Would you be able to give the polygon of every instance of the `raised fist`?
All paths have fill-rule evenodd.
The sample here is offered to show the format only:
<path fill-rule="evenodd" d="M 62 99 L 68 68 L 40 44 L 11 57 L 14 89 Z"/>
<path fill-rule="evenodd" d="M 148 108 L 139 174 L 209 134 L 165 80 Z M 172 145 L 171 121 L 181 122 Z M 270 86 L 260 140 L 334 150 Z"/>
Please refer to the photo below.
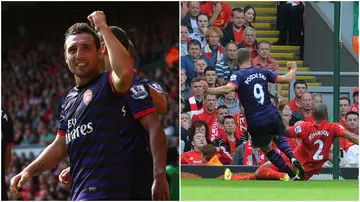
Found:
<path fill-rule="evenodd" d="M 89 20 L 89 21 L 92 27 L 94 27 L 96 31 L 100 31 L 100 30 L 103 26 L 107 26 L 106 19 L 106 17 L 103 11 L 95 11 L 86 18 Z"/>

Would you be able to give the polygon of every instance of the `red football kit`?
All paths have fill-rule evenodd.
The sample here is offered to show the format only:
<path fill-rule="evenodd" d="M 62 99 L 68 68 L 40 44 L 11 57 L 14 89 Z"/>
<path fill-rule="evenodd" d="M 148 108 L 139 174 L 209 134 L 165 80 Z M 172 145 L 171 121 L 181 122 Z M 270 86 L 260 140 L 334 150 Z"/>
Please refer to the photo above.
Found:
<path fill-rule="evenodd" d="M 341 136 L 345 131 L 344 127 L 337 123 L 332 123 L 325 120 L 319 124 L 317 124 L 314 122 L 303 122 L 297 126 L 293 126 L 287 127 L 291 137 L 296 138 L 301 138 L 302 142 L 298 145 L 294 152 L 295 157 L 301 163 L 304 168 L 306 173 L 304 179 L 307 180 L 314 174 L 319 174 L 320 170 L 325 162 L 328 160 L 329 154 L 330 149 L 335 136 Z"/>

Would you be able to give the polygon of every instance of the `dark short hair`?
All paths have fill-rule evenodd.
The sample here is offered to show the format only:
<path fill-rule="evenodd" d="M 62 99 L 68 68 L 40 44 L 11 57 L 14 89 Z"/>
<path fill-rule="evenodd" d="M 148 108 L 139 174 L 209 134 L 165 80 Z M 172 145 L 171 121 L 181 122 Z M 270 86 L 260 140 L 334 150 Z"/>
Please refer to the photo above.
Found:
<path fill-rule="evenodd" d="M 218 111 L 218 110 L 223 109 L 227 109 L 228 111 L 228 107 L 224 105 L 221 105 L 217 107 L 217 113 Z"/>
<path fill-rule="evenodd" d="M 216 148 L 215 146 L 211 144 L 209 144 L 202 146 L 200 149 L 200 151 L 205 159 L 208 161 L 212 160 L 210 159 L 212 158 L 218 153 Z"/>
<path fill-rule="evenodd" d="M 237 54 L 236 61 L 237 59 L 237 64 L 239 64 L 239 65 L 251 60 L 251 56 L 249 50 L 246 48 L 240 48 L 239 50 L 238 48 Z"/>
<path fill-rule="evenodd" d="M 306 80 L 296 80 L 293 86 L 294 90 L 297 84 L 304 84 L 306 87 L 307 90 L 307 86 L 308 87 L 306 82 L 304 81 Z"/>
<path fill-rule="evenodd" d="M 68 37 L 72 35 L 82 34 L 85 33 L 90 34 L 93 38 L 95 43 L 96 49 L 99 49 L 100 47 L 100 40 L 95 30 L 86 23 L 76 23 L 66 30 L 65 35 L 64 49 L 66 52 L 66 43 L 65 43 Z"/>
<path fill-rule="evenodd" d="M 188 50 L 190 46 L 191 45 L 196 45 L 200 47 L 201 49 L 201 44 L 198 40 L 194 39 L 193 39 L 189 41 L 187 45 Z"/>
<path fill-rule="evenodd" d="M 232 41 L 228 42 L 225 46 L 225 49 L 227 49 L 228 45 L 232 44 L 236 46 L 237 47 L 238 47 L 236 43 Z"/>
<path fill-rule="evenodd" d="M 347 97 L 341 97 L 340 96 L 339 101 L 343 100 L 347 100 L 349 105 L 351 104 L 351 102 L 349 98 Z"/>
<path fill-rule="evenodd" d="M 129 39 L 126 32 L 122 29 L 119 27 L 115 26 L 111 26 L 109 27 L 114 35 L 126 49 L 127 51 L 129 48 Z"/>
<path fill-rule="evenodd" d="M 234 17 L 234 12 L 239 12 L 239 13 L 243 12 L 243 9 L 241 8 L 235 7 L 237 8 L 233 8 L 231 13 L 231 17 Z"/>
<path fill-rule="evenodd" d="M 209 21 L 209 16 L 208 15 L 204 13 L 200 13 L 196 18 L 196 22 L 198 22 L 199 15 L 200 17 L 202 15 L 207 17 Z"/>
<path fill-rule="evenodd" d="M 204 73 L 205 75 L 207 71 L 215 71 L 216 74 L 216 68 L 212 66 L 209 66 L 205 68 Z M 205 60 L 205 62 L 206 62 L 206 61 Z"/>
<path fill-rule="evenodd" d="M 354 111 L 351 111 L 347 112 L 347 113 L 345 117 L 346 120 L 348 116 L 351 115 L 356 115 L 359 119 L 359 113 L 358 113 Z"/>
<path fill-rule="evenodd" d="M 225 122 L 226 119 L 231 119 L 235 120 L 233 116 L 229 115 L 225 115 L 227 116 L 224 116 L 223 121 L 224 124 Z"/>

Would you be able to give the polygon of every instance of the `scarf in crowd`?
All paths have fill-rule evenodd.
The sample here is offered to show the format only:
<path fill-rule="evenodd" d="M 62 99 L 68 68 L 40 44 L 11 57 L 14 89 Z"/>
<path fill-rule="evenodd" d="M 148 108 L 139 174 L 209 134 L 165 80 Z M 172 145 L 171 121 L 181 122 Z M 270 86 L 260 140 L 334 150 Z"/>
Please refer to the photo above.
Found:
<path fill-rule="evenodd" d="M 204 50 L 203 55 L 210 58 L 213 58 L 212 51 L 212 50 L 209 45 L 208 43 L 207 43 L 204 48 Z M 217 54 L 216 63 L 217 63 L 224 57 L 223 53 L 223 49 L 221 45 L 219 44 L 218 43 L 217 50 Z"/>
<path fill-rule="evenodd" d="M 252 144 L 251 146 L 250 140 L 247 140 L 245 145 L 244 152 L 244 165 L 261 165 L 265 163 L 266 162 L 266 158 L 264 153 L 259 149 L 254 150 L 255 156 L 253 153 Z M 259 160 L 259 162 L 257 162 L 255 161 Z M 253 162 L 254 159 L 255 162 Z"/>

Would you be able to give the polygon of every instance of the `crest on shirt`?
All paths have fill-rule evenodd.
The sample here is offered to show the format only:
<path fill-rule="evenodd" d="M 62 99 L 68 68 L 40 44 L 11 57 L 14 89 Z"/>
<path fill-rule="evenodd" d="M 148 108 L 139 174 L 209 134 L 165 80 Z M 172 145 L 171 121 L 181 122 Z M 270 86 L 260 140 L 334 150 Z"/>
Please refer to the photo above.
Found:
<path fill-rule="evenodd" d="M 300 125 L 298 126 L 296 126 L 294 130 L 295 130 L 295 134 L 296 132 L 297 134 L 301 132 L 301 130 L 302 130 Z"/>
<path fill-rule="evenodd" d="M 148 95 L 147 91 L 145 89 L 144 85 L 135 85 L 131 87 L 130 90 L 132 93 L 132 97 L 135 99 L 143 99 L 147 97 Z"/>
<path fill-rule="evenodd" d="M 91 90 L 89 88 L 88 91 L 87 89 L 83 95 L 83 101 L 87 106 L 89 104 L 92 99 L 92 97 L 93 95 Z"/>
<path fill-rule="evenodd" d="M 236 80 L 237 76 L 238 75 L 235 74 L 231 75 L 230 80 L 231 81 L 232 81 Z"/>

